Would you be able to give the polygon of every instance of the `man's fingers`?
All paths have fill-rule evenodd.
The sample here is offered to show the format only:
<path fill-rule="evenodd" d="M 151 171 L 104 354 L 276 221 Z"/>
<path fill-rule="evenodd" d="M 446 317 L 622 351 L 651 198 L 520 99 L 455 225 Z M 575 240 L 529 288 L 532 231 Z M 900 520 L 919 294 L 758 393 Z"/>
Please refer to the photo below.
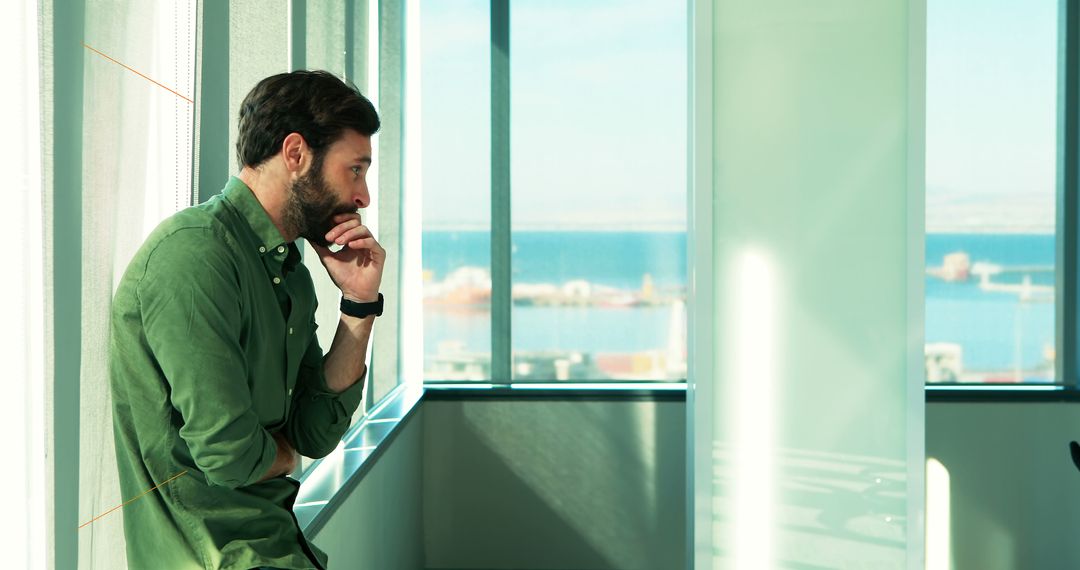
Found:
<path fill-rule="evenodd" d="M 373 249 L 379 245 L 373 237 L 364 237 L 366 238 L 361 238 L 350 241 L 345 245 L 352 249 Z"/>
<path fill-rule="evenodd" d="M 342 234 L 351 229 L 361 226 L 361 220 L 357 217 L 353 217 L 351 218 L 347 218 L 332 228 L 325 236 L 328 241 L 334 242 Z"/>
<path fill-rule="evenodd" d="M 334 215 L 332 219 L 336 224 L 342 222 L 350 218 L 360 219 L 360 215 L 359 212 L 348 212 Z"/>
<path fill-rule="evenodd" d="M 333 241 L 338 244 L 345 244 L 361 238 L 373 237 L 373 235 L 367 227 L 362 225 L 359 225 L 337 236 Z"/>

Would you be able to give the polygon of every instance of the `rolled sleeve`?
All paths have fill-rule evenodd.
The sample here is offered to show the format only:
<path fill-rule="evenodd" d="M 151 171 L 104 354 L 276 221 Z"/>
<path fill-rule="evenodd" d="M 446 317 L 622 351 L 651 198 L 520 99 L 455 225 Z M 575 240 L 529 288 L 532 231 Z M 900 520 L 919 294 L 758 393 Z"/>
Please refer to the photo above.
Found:
<path fill-rule="evenodd" d="M 364 380 L 367 374 L 367 367 L 354 384 L 342 392 L 335 392 L 328 387 L 324 367 L 324 356 L 315 334 L 313 333 L 301 362 L 293 405 L 284 430 L 300 455 L 315 459 L 324 457 L 334 450 L 350 426 L 352 417 L 363 399 Z"/>
<path fill-rule="evenodd" d="M 270 469 L 276 456 L 276 442 L 261 425 L 253 409 L 246 364 L 241 345 L 241 308 L 236 270 L 223 245 L 207 247 L 221 241 L 201 233 L 210 231 L 202 228 L 185 228 L 165 238 L 149 256 L 145 272 L 137 287 L 146 340 L 169 385 L 171 402 L 184 420 L 178 434 L 186 443 L 195 464 L 205 475 L 209 484 L 235 488 L 255 483 Z"/>

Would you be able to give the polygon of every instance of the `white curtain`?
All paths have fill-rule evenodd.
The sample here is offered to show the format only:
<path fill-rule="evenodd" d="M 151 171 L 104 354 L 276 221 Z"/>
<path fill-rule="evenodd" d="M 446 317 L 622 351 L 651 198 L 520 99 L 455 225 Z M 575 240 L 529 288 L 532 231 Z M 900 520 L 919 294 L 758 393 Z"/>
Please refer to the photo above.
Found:
<path fill-rule="evenodd" d="M 0 531 L 0 549 L 5 553 L 5 567 L 38 569 L 46 566 L 46 524 L 45 335 L 44 277 L 45 242 L 41 126 L 38 7 L 36 2 L 28 1 L 8 6 L 0 23 L 0 49 L 9 56 L 5 89 L 0 92 L 0 124 L 6 125 L 7 133 L 0 140 L 0 151 L 7 161 L 11 185 L 5 196 L 6 256 L 14 268 L 0 283 L 0 296 L 9 308 L 12 319 L 0 334 L 0 361 L 8 367 L 6 395 L 0 401 L 0 433 L 4 434 L 7 462 L 0 475 L 0 483 L 9 494 Z"/>
<path fill-rule="evenodd" d="M 114 289 L 129 261 L 150 231 L 164 218 L 192 203 L 191 190 L 196 1 L 150 2 L 135 0 L 87 0 L 85 18 L 83 157 L 82 240 L 83 277 L 82 352 L 81 373 L 79 519 L 82 524 L 131 498 L 120 495 L 116 465 L 107 367 L 109 314 Z M 117 569 L 126 567 L 122 508 L 79 530 L 79 569 Z"/>

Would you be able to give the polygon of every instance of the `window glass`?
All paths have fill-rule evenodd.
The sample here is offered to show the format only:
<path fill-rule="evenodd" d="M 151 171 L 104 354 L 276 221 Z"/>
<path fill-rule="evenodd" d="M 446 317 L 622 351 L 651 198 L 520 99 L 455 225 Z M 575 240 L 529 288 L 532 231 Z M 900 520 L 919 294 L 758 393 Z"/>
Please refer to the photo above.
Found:
<path fill-rule="evenodd" d="M 424 311 L 424 380 L 490 380 L 491 343 L 490 200 L 490 32 L 489 1 L 455 0 L 422 4 L 420 16 L 422 76 L 421 95 L 423 210 L 422 256 Z"/>
<path fill-rule="evenodd" d="M 686 373 L 685 299 L 686 295 L 686 5 L 657 0 L 556 3 L 522 0 L 512 2 L 510 21 L 512 244 L 512 343 L 514 380 L 683 380 Z"/>
<path fill-rule="evenodd" d="M 1056 135 L 1058 24 L 1058 2 L 945 0 L 928 3 L 926 133 L 926 370 L 928 382 L 1020 383 L 1054 383 L 1055 327 L 1054 316 Z"/>

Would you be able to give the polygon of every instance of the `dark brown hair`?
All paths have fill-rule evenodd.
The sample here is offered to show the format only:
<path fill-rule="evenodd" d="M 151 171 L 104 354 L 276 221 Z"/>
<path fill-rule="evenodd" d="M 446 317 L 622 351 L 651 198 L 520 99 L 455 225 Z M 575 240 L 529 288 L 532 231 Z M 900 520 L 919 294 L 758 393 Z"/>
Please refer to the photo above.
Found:
<path fill-rule="evenodd" d="M 294 132 L 299 133 L 313 150 L 314 158 L 320 158 L 328 146 L 340 138 L 345 129 L 352 129 L 365 136 L 371 137 L 380 127 L 379 117 L 373 105 L 355 86 L 340 79 L 329 72 L 320 70 L 310 71 L 300 70 L 268 77 L 260 81 L 243 100 L 239 113 L 239 132 L 236 145 L 238 163 L 242 166 L 256 167 L 279 152 L 285 137 Z"/>

